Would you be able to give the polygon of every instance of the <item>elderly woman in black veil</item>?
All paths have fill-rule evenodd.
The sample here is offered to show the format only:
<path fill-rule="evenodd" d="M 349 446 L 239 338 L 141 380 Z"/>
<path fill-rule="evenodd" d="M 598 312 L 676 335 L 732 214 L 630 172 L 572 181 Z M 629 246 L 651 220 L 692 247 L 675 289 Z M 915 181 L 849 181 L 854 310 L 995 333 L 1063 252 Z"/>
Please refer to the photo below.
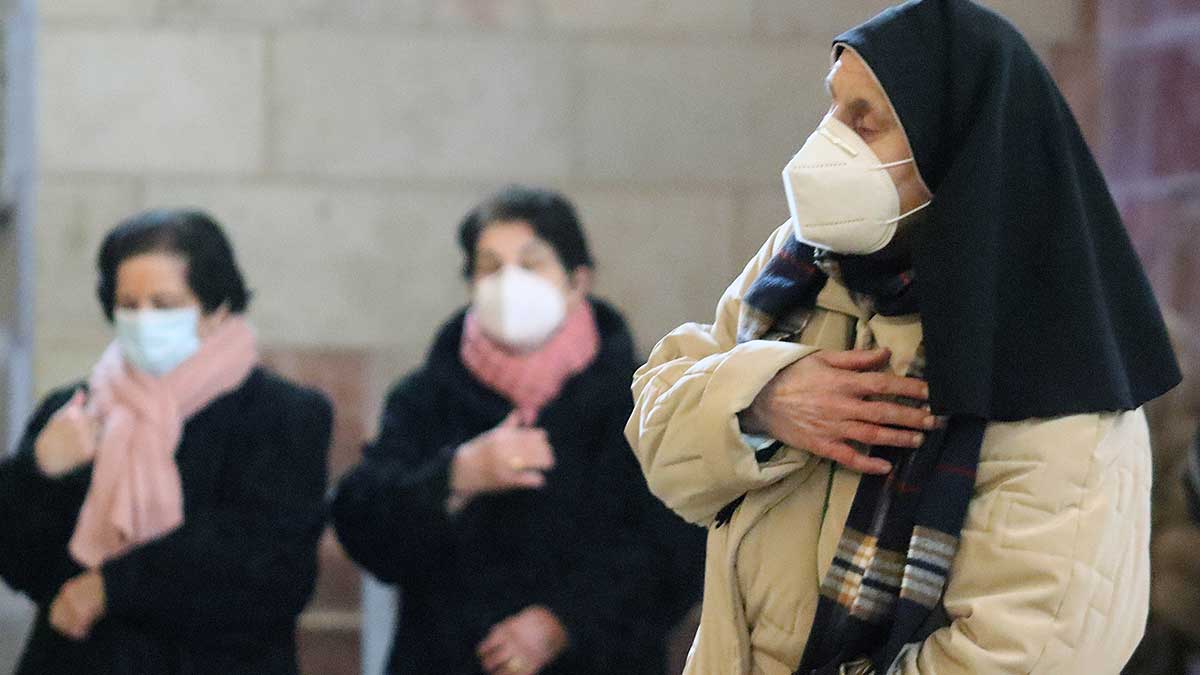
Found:
<path fill-rule="evenodd" d="M 834 39 L 828 115 L 783 172 L 792 218 L 775 232 L 721 299 L 713 325 L 685 324 L 664 339 L 635 377 L 636 408 L 626 430 L 653 491 L 685 518 L 709 526 L 705 606 L 687 673 L 938 673 L 1118 673 L 1143 634 L 1149 594 L 1150 447 L 1142 405 L 1176 385 L 1179 375 L 1158 308 L 1100 173 L 1059 90 L 1022 36 L 1001 17 L 967 0 L 912 0 Z"/>

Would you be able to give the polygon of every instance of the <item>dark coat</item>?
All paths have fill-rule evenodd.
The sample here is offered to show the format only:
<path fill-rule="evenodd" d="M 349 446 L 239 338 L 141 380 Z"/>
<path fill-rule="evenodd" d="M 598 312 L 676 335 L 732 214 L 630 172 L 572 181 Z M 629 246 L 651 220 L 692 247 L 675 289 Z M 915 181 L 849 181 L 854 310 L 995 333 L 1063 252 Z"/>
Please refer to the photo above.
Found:
<path fill-rule="evenodd" d="M 622 318 L 609 306 L 593 301 L 601 338 L 601 350 L 594 364 L 567 382 L 558 398 L 543 410 L 536 424 L 546 430 L 557 461 L 543 489 L 480 496 L 452 517 L 446 511 L 451 457 L 458 446 L 497 426 L 513 409 L 510 403 L 475 379 L 459 360 L 463 312 L 443 327 L 424 366 L 397 383 L 386 401 L 378 440 L 366 448 L 366 460 L 342 480 L 332 509 L 338 536 L 353 558 L 379 578 L 403 588 L 402 608 L 389 668 L 395 674 L 473 675 L 481 671 L 474 650 L 493 625 L 531 605 L 546 605 L 564 624 L 571 638 L 568 650 L 545 673 L 661 673 L 665 632 L 699 595 L 703 562 L 703 530 L 686 525 L 651 497 L 622 431 L 632 408 L 630 384 L 635 362 L 631 339 Z"/>
<path fill-rule="evenodd" d="M 56 480 L 45 477 L 36 466 L 33 443 L 51 415 L 70 399 L 72 388 L 52 392 L 35 413 L 15 456 L 0 464 L 0 578 L 38 604 L 37 620 L 17 671 L 18 675 L 91 674 L 149 675 L 205 673 L 269 675 L 297 673 L 294 637 L 297 618 L 313 590 L 316 571 L 316 547 L 323 523 L 331 408 L 326 398 L 257 368 L 240 388 L 217 399 L 187 422 L 176 457 L 184 491 L 185 524 L 161 538 L 137 547 L 102 565 L 108 611 L 84 642 L 72 642 L 48 626 L 48 609 L 62 584 L 83 571 L 66 551 L 90 481 L 90 465 Z"/>

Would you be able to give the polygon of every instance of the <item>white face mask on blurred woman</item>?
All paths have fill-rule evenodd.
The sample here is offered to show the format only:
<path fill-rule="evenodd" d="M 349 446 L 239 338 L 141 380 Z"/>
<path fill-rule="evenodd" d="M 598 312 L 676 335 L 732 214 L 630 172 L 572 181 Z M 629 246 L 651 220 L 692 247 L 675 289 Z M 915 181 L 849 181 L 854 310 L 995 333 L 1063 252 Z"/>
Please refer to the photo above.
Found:
<path fill-rule="evenodd" d="M 802 242 L 838 253 L 852 255 L 867 255 L 880 251 L 891 242 L 902 219 L 928 206 L 928 200 L 906 213 L 900 214 L 900 195 L 887 169 L 913 162 L 911 157 L 896 162 L 882 163 L 865 141 L 847 125 L 830 115 L 822 123 L 783 170 L 783 180 L 796 237 Z"/>
<path fill-rule="evenodd" d="M 545 343 L 563 323 L 567 310 L 567 302 L 561 290 L 548 280 L 537 274 L 515 265 L 506 265 L 499 270 L 479 280 L 475 288 L 472 310 L 486 335 L 510 347 L 521 351 L 533 350 Z"/>
<path fill-rule="evenodd" d="M 162 376 L 174 369 L 196 353 L 200 347 L 198 331 L 200 312 L 195 306 L 175 309 L 150 309 L 140 310 L 118 309 L 114 312 L 116 339 L 126 360 L 145 372 L 155 376 Z"/>

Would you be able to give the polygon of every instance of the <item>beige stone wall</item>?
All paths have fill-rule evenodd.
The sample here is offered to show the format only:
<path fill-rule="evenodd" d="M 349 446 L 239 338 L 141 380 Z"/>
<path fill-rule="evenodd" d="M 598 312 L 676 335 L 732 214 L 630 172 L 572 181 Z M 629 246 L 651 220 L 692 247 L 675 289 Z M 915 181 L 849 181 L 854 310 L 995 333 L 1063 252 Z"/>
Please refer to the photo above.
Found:
<path fill-rule="evenodd" d="M 344 348 L 385 355 L 388 378 L 419 359 L 436 325 L 464 298 L 453 237 L 457 220 L 482 193 L 510 180 L 544 183 L 564 189 L 579 205 L 599 257 L 599 292 L 627 310 L 643 349 L 683 320 L 707 320 L 721 291 L 764 237 L 786 216 L 777 173 L 824 111 L 821 82 L 831 36 L 889 4 L 878 0 L 605 0 L 42 0 L 39 56 L 40 152 L 36 381 L 39 392 L 84 373 L 107 338 L 93 295 L 93 260 L 101 234 L 123 216 L 149 206 L 192 205 L 208 208 L 227 224 L 257 296 L 252 314 L 267 344 L 277 348 Z M 1077 0 L 995 0 L 1044 50 L 1077 34 Z"/>
<path fill-rule="evenodd" d="M 28 0 L 0 0 L 0 120 L 4 121 L 0 134 L 0 200 L 4 205 L 4 213 L 0 220 L 0 459 L 12 449 L 28 414 L 29 382 L 28 370 L 29 334 L 28 297 L 28 247 L 31 231 L 28 209 L 32 204 L 32 146 L 29 142 L 32 106 L 30 73 L 33 53 L 30 31 L 32 2 Z M 34 612 L 31 602 L 12 592 L 0 581 L 0 672 L 11 672 L 23 646 Z"/>

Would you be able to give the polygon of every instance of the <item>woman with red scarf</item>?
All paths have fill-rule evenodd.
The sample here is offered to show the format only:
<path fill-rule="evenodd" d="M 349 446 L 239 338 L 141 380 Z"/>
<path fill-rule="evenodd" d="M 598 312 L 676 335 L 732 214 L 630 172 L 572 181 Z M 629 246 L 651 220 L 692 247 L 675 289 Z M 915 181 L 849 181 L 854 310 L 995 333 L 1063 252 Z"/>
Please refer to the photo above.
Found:
<path fill-rule="evenodd" d="M 342 481 L 332 509 L 339 537 L 354 559 L 382 580 L 400 585 L 403 605 L 388 672 L 409 674 L 660 673 L 666 631 L 698 594 L 702 563 L 702 531 L 689 529 L 650 496 L 622 431 L 632 405 L 629 383 L 636 363 L 631 338 L 622 318 L 611 306 L 589 296 L 592 261 L 573 208 L 560 194 L 513 186 L 488 199 L 466 217 L 459 231 L 473 301 L 442 328 L 424 365 L 398 383 L 386 401 L 378 440 L 367 447 L 365 461 Z"/>

